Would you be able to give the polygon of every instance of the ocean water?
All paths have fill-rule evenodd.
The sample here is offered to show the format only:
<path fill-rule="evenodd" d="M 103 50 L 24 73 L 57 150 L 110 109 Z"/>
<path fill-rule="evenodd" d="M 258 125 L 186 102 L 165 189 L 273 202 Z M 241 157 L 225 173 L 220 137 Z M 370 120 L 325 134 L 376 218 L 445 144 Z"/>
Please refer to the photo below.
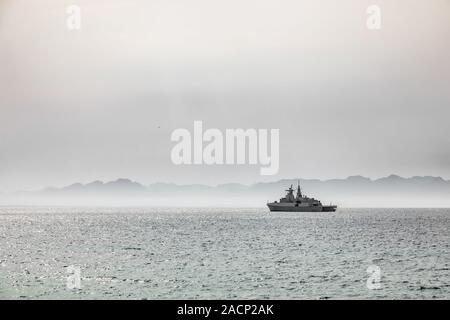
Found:
<path fill-rule="evenodd" d="M 0 299 L 278 299 L 450 299 L 450 209 L 340 209 L 335 213 L 268 213 L 267 209 L 235 209 L 75 208 L 15 208 L 1 207 L 0 212 Z"/>

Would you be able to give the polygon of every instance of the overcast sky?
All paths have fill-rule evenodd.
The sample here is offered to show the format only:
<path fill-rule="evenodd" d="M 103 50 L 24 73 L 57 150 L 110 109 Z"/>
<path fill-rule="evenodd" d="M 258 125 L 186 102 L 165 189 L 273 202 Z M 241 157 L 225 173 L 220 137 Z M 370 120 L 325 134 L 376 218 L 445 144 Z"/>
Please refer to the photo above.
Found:
<path fill-rule="evenodd" d="M 10 191 L 126 177 L 143 183 L 164 182 L 213 184 L 229 182 L 247 183 L 296 177 L 325 179 L 359 174 L 375 178 L 393 173 L 405 176 L 420 175 L 439 175 L 450 180 L 450 0 L 399 0 L 395 1 L 333 0 L 155 0 L 143 1 L 121 0 L 0 0 L 0 191 Z M 277 176 L 260 177 L 259 166 L 174 166 L 170 158 L 172 130 L 183 127 L 192 130 L 193 120 L 203 120 L 204 128 L 280 128 L 280 170 Z M 71 4 L 80 5 L 82 12 L 81 30 L 71 31 L 66 28 L 66 7 Z M 368 30 L 366 8 L 372 4 L 378 4 L 382 11 L 381 30 Z"/>

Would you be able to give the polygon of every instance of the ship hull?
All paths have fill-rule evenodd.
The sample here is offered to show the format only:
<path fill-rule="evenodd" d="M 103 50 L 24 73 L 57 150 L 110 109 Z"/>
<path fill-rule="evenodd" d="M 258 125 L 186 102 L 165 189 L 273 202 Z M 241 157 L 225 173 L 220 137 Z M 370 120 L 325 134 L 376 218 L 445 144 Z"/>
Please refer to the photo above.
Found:
<path fill-rule="evenodd" d="M 270 203 L 266 205 L 268 206 L 270 211 L 273 212 L 332 212 L 336 211 L 337 206 L 302 206 L 288 205 L 272 204 Z"/>
<path fill-rule="evenodd" d="M 335 212 L 337 208 L 337 206 L 323 206 L 322 209 L 323 212 Z"/>

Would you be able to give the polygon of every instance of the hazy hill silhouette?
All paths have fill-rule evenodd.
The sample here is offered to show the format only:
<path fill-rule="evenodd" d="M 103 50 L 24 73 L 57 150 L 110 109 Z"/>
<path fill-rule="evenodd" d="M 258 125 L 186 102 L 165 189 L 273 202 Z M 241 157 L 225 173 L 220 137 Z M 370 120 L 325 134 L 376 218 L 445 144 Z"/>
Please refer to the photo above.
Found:
<path fill-rule="evenodd" d="M 404 178 L 397 175 L 390 176 L 372 180 L 362 176 L 353 176 L 343 179 L 320 180 L 316 179 L 284 179 L 272 182 L 257 183 L 252 185 L 245 185 L 237 183 L 230 183 L 213 186 L 198 184 L 179 185 L 172 183 L 155 183 L 146 186 L 128 179 L 118 179 L 110 182 L 94 181 L 86 184 L 76 183 L 60 188 L 50 187 L 37 192 L 24 192 L 14 194 L 25 199 L 29 197 L 54 199 L 63 198 L 67 199 L 76 198 L 83 203 L 82 198 L 88 198 L 95 202 L 98 197 L 109 197 L 117 201 L 121 199 L 130 198 L 134 199 L 131 203 L 137 205 L 141 203 L 148 205 L 178 205 L 190 204 L 223 206 L 244 205 L 264 206 L 266 202 L 276 200 L 284 195 L 284 190 L 292 184 L 295 188 L 299 180 L 304 193 L 321 200 L 325 203 L 332 202 L 342 206 L 385 206 L 420 207 L 427 206 L 450 207 L 450 182 L 440 177 L 424 176 L 416 176 L 408 178 Z M 0 200 L 5 197 L 0 194 Z"/>

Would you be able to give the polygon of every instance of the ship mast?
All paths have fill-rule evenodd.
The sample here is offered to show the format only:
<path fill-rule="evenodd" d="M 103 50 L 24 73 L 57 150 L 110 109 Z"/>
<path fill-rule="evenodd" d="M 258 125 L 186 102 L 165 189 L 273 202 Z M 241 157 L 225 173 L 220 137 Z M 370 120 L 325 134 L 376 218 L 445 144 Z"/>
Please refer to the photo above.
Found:
<path fill-rule="evenodd" d="M 300 184 L 300 181 L 298 180 L 297 196 L 297 198 L 301 198 L 302 196 Z"/>

